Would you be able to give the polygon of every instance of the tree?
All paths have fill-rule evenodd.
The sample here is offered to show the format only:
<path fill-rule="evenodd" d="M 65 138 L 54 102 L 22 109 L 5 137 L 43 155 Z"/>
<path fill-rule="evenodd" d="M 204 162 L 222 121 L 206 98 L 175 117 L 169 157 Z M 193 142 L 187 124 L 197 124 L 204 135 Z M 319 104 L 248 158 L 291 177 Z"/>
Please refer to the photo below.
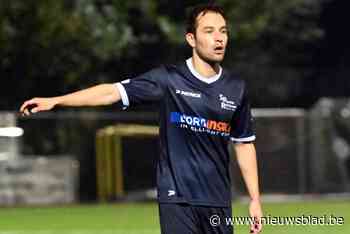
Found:
<path fill-rule="evenodd" d="M 59 0 L 55 1 L 37 0 L 3 0 L 0 9 L 0 53 L 1 59 L 0 74 L 5 84 L 1 86 L 1 94 L 0 109 L 16 109 L 23 100 L 35 95 L 51 96 L 60 94 L 100 82 L 113 82 L 123 79 L 125 74 L 136 75 L 163 62 L 173 62 L 190 54 L 184 41 L 184 21 L 187 7 L 203 1 L 177 1 L 151 0 L 133 1 L 111 0 Z M 252 101 L 258 106 L 267 105 L 271 106 L 288 105 L 299 95 L 299 87 L 302 82 L 313 70 L 312 55 L 322 35 L 322 31 L 317 24 L 322 0 L 305 1 L 301 0 L 254 0 L 250 1 L 226 0 L 217 0 L 225 8 L 231 28 L 230 41 L 231 46 L 225 63 L 237 69 L 251 86 Z M 259 90 L 264 88 L 264 99 Z M 269 87 L 263 87 L 268 81 Z"/>

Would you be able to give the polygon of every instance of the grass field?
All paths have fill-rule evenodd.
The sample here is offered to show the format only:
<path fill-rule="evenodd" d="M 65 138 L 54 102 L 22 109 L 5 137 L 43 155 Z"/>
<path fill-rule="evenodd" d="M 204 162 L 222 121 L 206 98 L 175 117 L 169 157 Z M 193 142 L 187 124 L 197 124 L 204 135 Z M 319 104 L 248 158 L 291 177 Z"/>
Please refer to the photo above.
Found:
<path fill-rule="evenodd" d="M 159 234 L 158 208 L 156 203 L 130 203 L 126 204 L 83 205 L 78 205 L 58 207 L 32 207 L 0 208 L 0 234 Z M 327 217 L 331 215 L 344 218 L 345 223 L 341 225 L 330 226 L 314 225 L 300 226 L 302 225 L 280 225 L 276 226 L 270 225 L 265 225 L 263 233 L 276 234 L 315 234 L 345 234 L 350 233 L 350 200 L 348 201 L 324 201 L 284 203 L 264 203 L 264 216 L 306 216 L 311 215 L 315 217 L 326 215 Z M 247 204 L 234 203 L 233 212 L 235 216 L 247 216 Z M 235 227 L 235 233 L 249 233 L 248 226 L 241 225 Z"/>

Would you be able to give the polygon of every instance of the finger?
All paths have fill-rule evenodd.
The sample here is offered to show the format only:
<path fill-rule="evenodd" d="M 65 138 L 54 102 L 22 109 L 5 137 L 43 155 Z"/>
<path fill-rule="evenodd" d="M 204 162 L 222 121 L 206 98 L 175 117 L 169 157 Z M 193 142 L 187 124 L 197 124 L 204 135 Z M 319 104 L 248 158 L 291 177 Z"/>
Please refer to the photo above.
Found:
<path fill-rule="evenodd" d="M 254 229 L 257 233 L 261 232 L 262 228 L 262 223 L 260 221 L 256 221 L 254 224 Z"/>
<path fill-rule="evenodd" d="M 25 110 L 28 105 L 31 105 L 35 103 L 33 99 L 27 101 L 25 101 L 21 107 L 20 110 L 22 112 Z"/>
<path fill-rule="evenodd" d="M 29 109 L 24 109 L 24 111 L 23 112 L 25 116 L 29 116 L 30 114 L 28 110 Z"/>
<path fill-rule="evenodd" d="M 251 229 L 250 232 L 252 234 L 258 234 L 260 232 L 256 229 Z"/>
<path fill-rule="evenodd" d="M 28 104 L 27 105 L 28 101 L 27 101 L 25 102 L 24 102 L 20 108 L 20 112 L 24 112 L 25 109 Z"/>
<path fill-rule="evenodd" d="M 254 224 L 251 224 L 250 227 L 250 233 L 255 233 L 255 231 Z"/>
<path fill-rule="evenodd" d="M 36 113 L 40 111 L 40 108 L 39 107 L 36 107 L 32 108 L 30 112 L 32 113 Z"/>
<path fill-rule="evenodd" d="M 261 230 L 258 224 L 255 224 L 253 228 L 254 232 L 255 233 L 259 233 Z"/>
<path fill-rule="evenodd" d="M 258 218 L 254 216 L 254 221 L 255 222 L 251 223 L 250 228 L 250 233 L 251 233 L 255 234 L 260 232 L 261 230 L 261 225 Z"/>
<path fill-rule="evenodd" d="M 258 225 L 258 231 L 261 232 L 263 227 L 262 223 L 259 222 Z"/>

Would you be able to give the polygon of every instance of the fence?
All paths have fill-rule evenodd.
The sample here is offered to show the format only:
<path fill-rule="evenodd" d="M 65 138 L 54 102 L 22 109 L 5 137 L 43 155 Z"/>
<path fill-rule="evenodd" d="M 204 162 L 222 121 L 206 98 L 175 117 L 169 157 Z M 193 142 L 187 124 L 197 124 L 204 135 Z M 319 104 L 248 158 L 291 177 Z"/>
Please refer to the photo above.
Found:
<path fill-rule="evenodd" d="M 292 109 L 277 110 L 271 109 L 258 109 L 253 111 L 256 121 L 256 128 L 258 139 L 256 143 L 259 157 L 259 170 L 263 192 L 270 193 L 304 193 L 310 190 L 308 186 L 307 169 L 305 150 L 306 130 L 305 126 L 306 122 L 306 116 L 304 110 Z M 104 200 L 115 199 L 133 191 L 126 191 L 121 188 L 130 187 L 130 184 L 136 184 L 143 180 L 148 180 L 150 173 L 154 178 L 156 176 L 150 172 L 154 166 L 149 164 L 149 159 L 147 152 L 139 153 L 136 160 L 130 160 L 130 158 L 135 158 L 133 148 L 138 147 L 145 148 L 149 141 L 135 141 L 146 134 L 149 137 L 158 138 L 158 134 L 153 126 L 144 126 L 124 125 L 117 124 L 99 130 L 96 139 L 98 151 L 97 152 L 97 164 L 101 166 L 97 168 L 97 172 L 100 176 L 98 182 L 99 199 Z M 237 163 L 233 160 L 233 164 L 232 168 L 233 188 L 236 193 L 244 193 L 244 186 Z M 123 143 L 123 138 L 134 136 L 134 141 L 130 140 Z M 135 169 L 134 165 L 149 165 L 140 169 Z M 133 180 L 129 178 L 126 182 L 123 178 L 128 178 L 132 174 L 137 174 Z M 135 189 L 136 191 L 143 189 L 148 192 L 147 187 L 140 187 Z M 154 183 L 148 183 L 148 189 L 156 186 Z M 158 147 L 157 141 L 153 141 L 153 149 Z M 118 176 L 114 177 L 114 171 L 118 171 Z M 123 173 L 129 173 L 129 176 L 124 176 Z M 101 178 L 105 176 L 105 181 Z"/>
<path fill-rule="evenodd" d="M 41 113 L 25 118 L 17 116 L 11 125 L 15 124 L 24 130 L 24 135 L 10 141 L 16 142 L 9 148 L 17 148 L 12 151 L 24 158 L 43 155 L 53 159 L 60 155 L 68 155 L 79 164 L 79 182 L 75 189 L 80 201 L 109 200 L 132 197 L 144 198 L 145 193 L 154 198 L 155 178 L 155 162 L 158 152 L 157 127 L 146 128 L 149 126 L 157 126 L 158 117 L 156 113 L 144 112 L 85 112 L 59 112 Z M 344 192 L 348 191 L 349 186 L 347 161 L 350 150 L 345 139 L 338 129 L 347 129 L 339 125 L 340 116 L 335 123 L 334 110 L 336 101 L 326 108 L 323 100 L 309 112 L 299 109 L 254 109 L 253 114 L 255 118 L 257 137 L 256 145 L 258 156 L 260 182 L 263 193 L 277 193 L 290 194 Z M 232 172 L 233 190 L 235 194 L 245 194 L 246 190 L 236 161 L 232 159 Z M 5 159 L 10 145 L 6 143 L 9 139 L 0 138 L 0 154 Z M 121 124 L 143 125 L 133 133 L 128 130 L 121 130 Z M 343 101 L 339 106 L 344 106 L 347 101 Z"/>

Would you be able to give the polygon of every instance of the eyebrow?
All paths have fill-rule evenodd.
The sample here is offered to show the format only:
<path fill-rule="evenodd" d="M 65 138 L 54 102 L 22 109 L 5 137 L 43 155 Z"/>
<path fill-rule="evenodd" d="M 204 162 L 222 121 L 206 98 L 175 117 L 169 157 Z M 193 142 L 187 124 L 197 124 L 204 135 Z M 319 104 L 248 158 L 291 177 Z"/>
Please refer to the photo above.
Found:
<path fill-rule="evenodd" d="M 208 29 L 213 29 L 216 27 L 212 26 L 206 26 L 202 28 L 205 30 Z M 223 26 L 219 28 L 221 29 L 220 30 L 224 29 L 228 30 L 228 27 L 227 26 Z"/>

